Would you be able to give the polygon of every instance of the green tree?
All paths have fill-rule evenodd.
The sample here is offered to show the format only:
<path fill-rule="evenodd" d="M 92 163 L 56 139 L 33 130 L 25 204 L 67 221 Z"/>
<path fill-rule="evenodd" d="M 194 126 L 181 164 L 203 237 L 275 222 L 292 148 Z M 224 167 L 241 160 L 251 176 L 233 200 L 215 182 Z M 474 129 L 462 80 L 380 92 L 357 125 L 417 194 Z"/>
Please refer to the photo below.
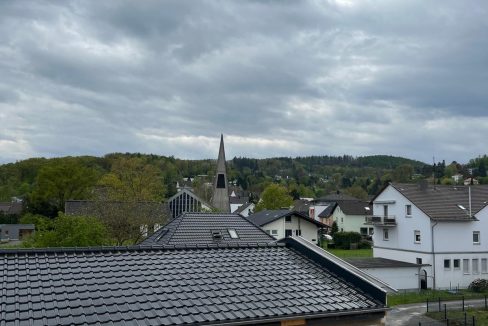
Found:
<path fill-rule="evenodd" d="M 330 233 L 333 237 L 338 231 L 339 231 L 337 222 L 335 220 L 332 224 L 331 230 Z"/>
<path fill-rule="evenodd" d="M 397 182 L 407 182 L 411 181 L 414 170 L 412 166 L 409 164 L 402 164 L 400 165 L 394 169 L 392 176 L 394 181 Z"/>
<path fill-rule="evenodd" d="M 93 217 L 67 216 L 62 213 L 54 220 L 50 226 L 43 229 L 38 229 L 35 234 L 22 244 L 26 247 L 82 247 L 89 246 L 110 245 L 111 241 L 105 227 L 98 218 Z"/>
<path fill-rule="evenodd" d="M 261 195 L 261 199 L 256 206 L 256 212 L 266 209 L 272 210 L 273 209 L 280 209 L 285 207 L 289 207 L 292 205 L 293 201 L 292 197 L 288 193 L 287 189 L 285 187 L 275 184 L 271 184 L 266 187 Z"/>
<path fill-rule="evenodd" d="M 368 196 L 368 194 L 362 187 L 358 186 L 353 186 L 349 188 L 344 190 L 345 193 L 359 199 L 363 200 L 367 200 Z"/>
<path fill-rule="evenodd" d="M 96 184 L 97 174 L 95 170 L 84 166 L 75 158 L 67 157 L 69 158 L 54 159 L 40 169 L 37 178 L 35 187 L 31 195 L 28 199 L 29 208 L 33 212 L 46 213 L 42 215 L 56 216 L 57 211 L 64 211 L 65 201 L 72 199 L 85 199 L 90 196 L 92 187 Z"/>

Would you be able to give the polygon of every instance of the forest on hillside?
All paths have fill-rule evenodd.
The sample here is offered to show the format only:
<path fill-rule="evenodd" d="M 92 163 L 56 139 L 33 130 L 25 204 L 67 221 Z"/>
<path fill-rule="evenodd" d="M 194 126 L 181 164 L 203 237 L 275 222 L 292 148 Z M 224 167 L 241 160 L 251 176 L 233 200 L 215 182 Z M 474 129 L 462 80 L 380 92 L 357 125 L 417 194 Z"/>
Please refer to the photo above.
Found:
<path fill-rule="evenodd" d="M 64 201 L 71 199 L 91 199 L 102 194 L 112 193 L 112 199 L 121 200 L 150 201 L 163 201 L 176 193 L 176 183 L 188 178 L 192 178 L 195 192 L 201 192 L 213 181 L 216 160 L 184 160 L 171 157 L 133 153 L 114 153 L 100 157 L 86 156 L 54 158 L 33 158 L 11 163 L 0 165 L 0 201 L 9 201 L 13 198 L 23 199 L 25 212 L 53 217 L 64 210 Z M 273 183 L 279 184 L 285 187 L 294 199 L 302 197 L 319 197 L 339 190 L 364 199 L 377 193 L 383 185 L 390 181 L 401 182 L 414 182 L 419 179 L 432 178 L 435 169 L 436 183 L 452 183 L 451 175 L 460 173 L 467 176 L 471 171 L 483 183 L 488 183 L 486 176 L 487 155 L 470 160 L 466 166 L 453 162 L 447 166 L 443 161 L 433 166 L 417 161 L 399 157 L 379 155 L 374 156 L 354 157 L 345 155 L 339 156 L 284 157 L 261 159 L 235 157 L 227 162 L 229 182 L 249 193 L 256 202 L 264 188 Z"/>

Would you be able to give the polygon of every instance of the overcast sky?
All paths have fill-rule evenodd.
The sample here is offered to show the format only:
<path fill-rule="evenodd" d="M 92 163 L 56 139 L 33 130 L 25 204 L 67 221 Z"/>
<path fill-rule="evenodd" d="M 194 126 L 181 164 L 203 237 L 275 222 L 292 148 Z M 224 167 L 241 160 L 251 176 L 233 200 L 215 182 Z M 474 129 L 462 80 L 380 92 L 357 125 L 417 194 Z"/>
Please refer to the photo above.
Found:
<path fill-rule="evenodd" d="M 194 159 L 216 158 L 220 133 L 224 134 L 228 159 L 237 156 L 258 157 L 321 155 L 353 155 L 390 154 L 431 162 L 434 155 L 439 160 L 464 162 L 488 151 L 488 1 L 429 1 L 423 0 L 323 1 L 96 1 L 0 1 L 0 163 L 39 156 L 102 155 L 112 152 L 140 152 Z"/>

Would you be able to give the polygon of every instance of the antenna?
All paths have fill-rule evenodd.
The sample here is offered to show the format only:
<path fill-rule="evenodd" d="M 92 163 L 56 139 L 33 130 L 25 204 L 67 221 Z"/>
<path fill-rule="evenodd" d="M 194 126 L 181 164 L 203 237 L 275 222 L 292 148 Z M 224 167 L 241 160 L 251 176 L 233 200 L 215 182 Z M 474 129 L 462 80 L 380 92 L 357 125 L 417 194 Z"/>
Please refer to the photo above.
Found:
<path fill-rule="evenodd" d="M 433 177 L 434 191 L 436 188 L 436 171 L 435 156 L 433 156 Z"/>
<path fill-rule="evenodd" d="M 469 206 L 469 214 L 471 218 L 472 216 L 472 212 L 471 197 L 471 188 L 472 187 L 468 186 L 468 190 Z"/>

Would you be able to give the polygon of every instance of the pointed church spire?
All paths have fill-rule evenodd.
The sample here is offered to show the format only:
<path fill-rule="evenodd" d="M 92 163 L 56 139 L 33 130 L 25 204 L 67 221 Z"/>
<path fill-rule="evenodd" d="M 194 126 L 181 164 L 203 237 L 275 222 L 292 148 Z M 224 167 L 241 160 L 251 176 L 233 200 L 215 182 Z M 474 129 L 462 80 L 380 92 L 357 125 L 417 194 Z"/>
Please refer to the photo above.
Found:
<path fill-rule="evenodd" d="M 224 143 L 223 138 L 223 134 L 221 134 L 220 146 L 219 151 L 218 157 L 217 164 L 216 176 L 214 184 L 214 190 L 211 204 L 221 212 L 230 212 L 229 198 L 228 193 L 228 183 L 226 171 L 226 165 Z"/>

